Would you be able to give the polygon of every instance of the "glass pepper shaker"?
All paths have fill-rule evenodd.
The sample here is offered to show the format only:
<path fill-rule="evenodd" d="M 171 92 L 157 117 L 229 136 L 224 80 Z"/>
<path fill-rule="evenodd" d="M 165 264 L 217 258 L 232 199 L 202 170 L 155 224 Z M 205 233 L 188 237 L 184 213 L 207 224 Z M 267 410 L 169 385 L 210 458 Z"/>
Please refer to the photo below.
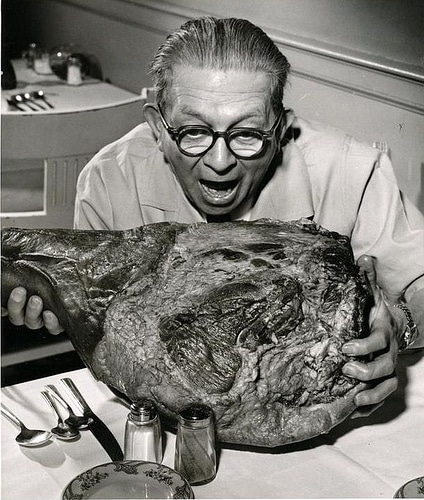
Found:
<path fill-rule="evenodd" d="M 163 458 L 162 437 L 160 421 L 156 406 L 150 399 L 142 399 L 131 405 L 125 428 L 124 451 L 124 459 L 129 460 L 141 460 L 161 463 Z"/>
<path fill-rule="evenodd" d="M 196 403 L 188 406 L 179 413 L 178 421 L 174 468 L 184 476 L 191 485 L 199 485 L 207 483 L 213 480 L 216 475 L 216 463 L 215 432 L 213 416 L 213 412 L 208 406 Z"/>

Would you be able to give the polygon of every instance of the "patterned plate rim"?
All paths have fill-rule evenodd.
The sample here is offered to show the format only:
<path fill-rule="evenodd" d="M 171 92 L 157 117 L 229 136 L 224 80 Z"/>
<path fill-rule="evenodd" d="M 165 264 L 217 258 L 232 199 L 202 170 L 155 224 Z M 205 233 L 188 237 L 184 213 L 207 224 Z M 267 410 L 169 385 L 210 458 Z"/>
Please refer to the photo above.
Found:
<path fill-rule="evenodd" d="M 106 462 L 89 468 L 75 476 L 72 480 L 68 482 L 63 491 L 62 496 L 62 500 L 82 500 L 91 498 L 89 490 L 111 474 L 123 472 L 129 475 L 135 475 L 140 472 L 144 473 L 146 477 L 158 483 L 164 483 L 173 490 L 173 498 L 178 499 L 193 499 L 194 495 L 190 485 L 186 479 L 179 473 L 173 469 L 165 465 L 153 462 L 138 460 L 121 460 L 123 461 Z M 172 478 L 176 476 L 181 481 L 181 485 L 173 486 Z M 149 464 L 152 468 L 140 471 L 140 466 L 145 466 Z M 78 493 L 72 490 L 78 487 Z M 81 489 L 87 491 L 84 493 L 80 493 Z M 106 470 L 114 466 L 112 470 Z"/>

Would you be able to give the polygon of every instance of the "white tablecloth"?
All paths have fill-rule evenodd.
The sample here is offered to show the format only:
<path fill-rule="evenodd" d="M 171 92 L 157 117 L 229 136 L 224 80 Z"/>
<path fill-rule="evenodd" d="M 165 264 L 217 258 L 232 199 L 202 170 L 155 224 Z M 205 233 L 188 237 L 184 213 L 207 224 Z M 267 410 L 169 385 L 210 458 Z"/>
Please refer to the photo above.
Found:
<path fill-rule="evenodd" d="M 348 419 L 328 434 L 304 443 L 273 450 L 238 450 L 227 447 L 220 450 L 217 478 L 209 484 L 192 488 L 197 498 L 391 498 L 400 485 L 413 478 L 424 475 L 424 366 L 423 351 L 400 356 L 399 369 L 400 387 L 372 417 L 357 419 Z M 78 474 L 98 464 L 108 462 L 109 458 L 89 431 L 83 431 L 80 440 L 73 442 L 55 441 L 43 447 L 30 449 L 18 446 L 14 440 L 18 430 L 3 416 L 1 425 L 2 433 L 2 499 L 60 500 L 64 486 Z M 94 380 L 86 369 L 2 388 L 2 399 L 31 428 L 50 428 L 55 422 L 54 416 L 39 394 L 46 383 L 58 384 L 60 377 L 70 376 L 76 383 L 94 411 L 105 421 L 122 446 L 125 421 L 128 410 L 103 384 Z M 167 432 L 164 464 L 173 467 L 175 436 Z"/>
<path fill-rule="evenodd" d="M 80 86 L 72 86 L 61 80 L 55 75 L 39 75 L 32 69 L 26 68 L 24 60 L 13 60 L 13 64 L 17 79 L 17 88 L 10 90 L 1 90 L 2 115 L 21 115 L 71 113 L 105 108 L 133 102 L 141 101 L 141 96 L 107 83 L 90 78 L 85 79 Z M 7 100 L 17 93 L 30 92 L 43 89 L 46 99 L 54 106 L 53 110 L 41 100 L 37 100 L 29 104 L 37 110 L 33 110 L 25 104 L 19 104 L 23 111 L 8 105 Z M 46 109 L 42 109 L 36 103 L 38 103 Z"/>

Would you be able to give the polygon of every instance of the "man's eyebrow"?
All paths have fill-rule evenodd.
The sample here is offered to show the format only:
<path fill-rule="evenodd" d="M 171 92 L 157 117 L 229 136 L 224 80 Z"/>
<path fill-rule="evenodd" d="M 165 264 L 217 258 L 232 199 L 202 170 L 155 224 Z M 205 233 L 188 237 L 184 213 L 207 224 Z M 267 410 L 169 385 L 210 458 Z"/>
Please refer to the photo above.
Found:
<path fill-rule="evenodd" d="M 267 107 L 257 106 L 244 115 L 237 117 L 237 120 L 233 126 L 235 126 L 242 121 L 264 116 L 267 112 Z M 179 111 L 180 114 L 188 115 L 201 121 L 207 122 L 206 117 L 202 114 L 188 105 L 182 105 Z M 252 115 L 253 112 L 256 115 Z"/>
<path fill-rule="evenodd" d="M 201 114 L 197 111 L 191 107 L 186 105 L 182 105 L 179 111 L 181 114 L 185 114 L 190 115 L 194 117 L 198 118 L 202 120 L 203 118 Z"/>

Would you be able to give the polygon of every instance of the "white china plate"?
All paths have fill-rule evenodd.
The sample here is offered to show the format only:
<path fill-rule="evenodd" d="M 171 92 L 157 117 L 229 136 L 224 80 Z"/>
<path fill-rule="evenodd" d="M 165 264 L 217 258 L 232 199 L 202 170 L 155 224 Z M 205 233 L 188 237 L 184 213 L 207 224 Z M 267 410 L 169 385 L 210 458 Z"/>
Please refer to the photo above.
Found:
<path fill-rule="evenodd" d="M 63 493 L 63 500 L 106 499 L 129 499 L 154 498 L 193 499 L 194 495 L 189 483 L 176 471 L 166 466 L 152 462 L 126 460 L 115 462 L 111 462 L 96 466 L 78 475 L 67 485 Z"/>

